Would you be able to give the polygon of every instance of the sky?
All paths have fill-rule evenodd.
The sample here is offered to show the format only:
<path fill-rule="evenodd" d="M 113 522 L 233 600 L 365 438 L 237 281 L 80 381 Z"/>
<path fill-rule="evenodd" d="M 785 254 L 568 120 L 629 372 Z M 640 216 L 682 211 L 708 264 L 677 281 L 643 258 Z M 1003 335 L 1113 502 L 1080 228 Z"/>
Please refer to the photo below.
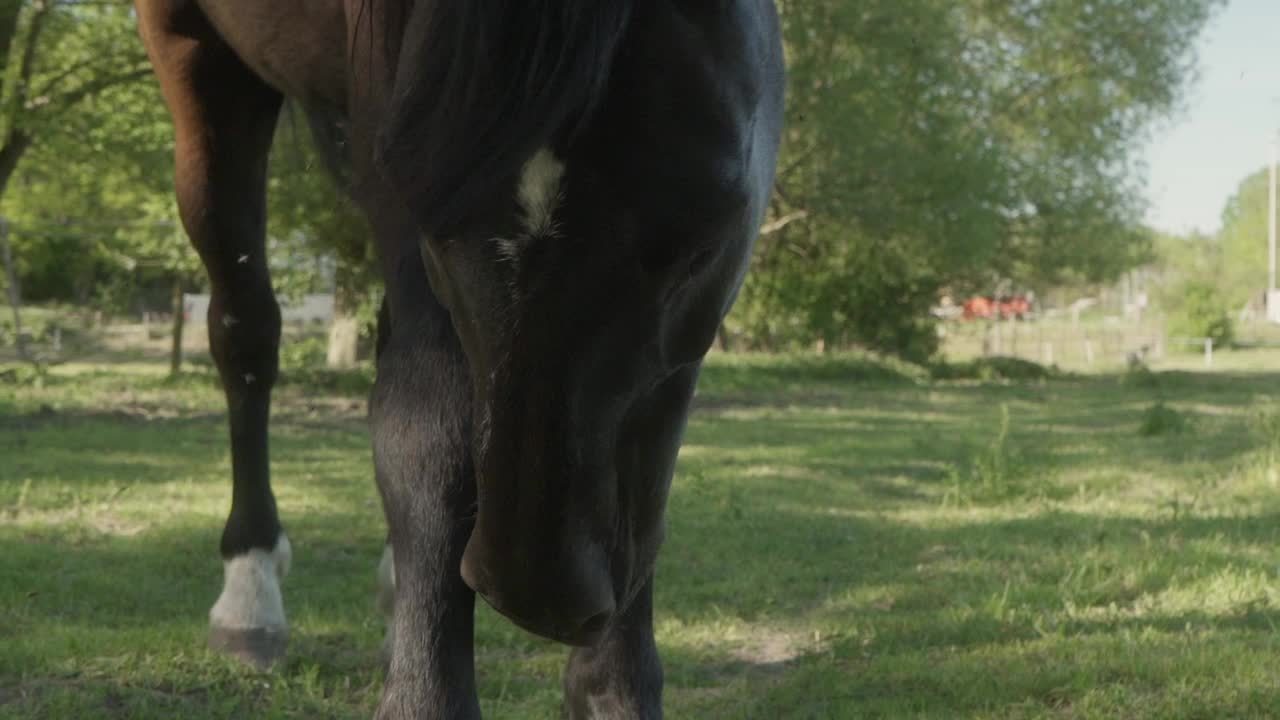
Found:
<path fill-rule="evenodd" d="M 1268 165 L 1270 141 L 1280 129 L 1280 0 L 1229 0 L 1207 27 L 1199 42 L 1200 75 L 1186 94 L 1183 111 L 1156 129 L 1144 153 L 1150 208 L 1146 219 L 1150 225 L 1168 232 L 1217 231 L 1225 203 L 1246 176 Z"/>

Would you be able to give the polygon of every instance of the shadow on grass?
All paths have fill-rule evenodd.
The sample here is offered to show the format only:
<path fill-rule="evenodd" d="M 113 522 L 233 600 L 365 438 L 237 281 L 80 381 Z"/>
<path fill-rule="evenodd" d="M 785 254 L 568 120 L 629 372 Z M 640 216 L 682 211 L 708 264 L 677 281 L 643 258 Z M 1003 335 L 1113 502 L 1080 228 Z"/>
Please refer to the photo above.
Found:
<path fill-rule="evenodd" d="M 677 496 L 681 509 L 673 520 L 672 539 L 661 562 L 659 615 L 678 616 L 686 628 L 730 619 L 783 632 L 816 628 L 829 635 L 824 643 L 792 636 L 797 652 L 776 675 L 712 653 L 665 652 L 676 689 L 715 686 L 726 677 L 740 680 L 729 695 L 693 703 L 702 712 L 723 717 L 870 717 L 882 700 L 890 717 L 923 712 L 940 717 L 1021 717 L 1008 709 L 1039 695 L 1030 708 L 1078 701 L 1100 687 L 1128 684 L 1140 698 L 1145 688 L 1175 687 L 1232 668 L 1219 684 L 1254 693 L 1258 711 L 1234 698 L 1205 694 L 1176 712 L 1155 710 L 1150 717 L 1199 717 L 1206 713 L 1265 718 L 1276 694 L 1269 680 L 1234 671 L 1234 664 L 1262 663 L 1279 648 L 1280 613 L 1265 589 L 1274 573 L 1272 549 L 1280 538 L 1280 513 L 1234 518 L 1129 519 L 1051 512 L 1004 522 L 976 522 L 948 528 L 925 528 L 902 523 L 832 518 L 821 511 L 717 514 Z M 1113 707 L 1093 714 L 1111 717 L 1133 714 Z M 1232 584 L 1239 577 L 1257 580 L 1243 589 Z M 1097 653 L 1081 651 L 1095 642 L 1107 645 Z M 1036 658 L 1010 664 L 1036 647 Z M 1204 656 L 1213 647 L 1225 657 Z"/>
<path fill-rule="evenodd" d="M 734 518 L 706 500 L 677 495 L 671 542 L 661 561 L 658 616 L 693 626 L 727 616 L 746 622 L 792 624 L 798 619 L 857 631 L 837 637 L 829 649 L 756 660 L 683 643 L 662 647 L 671 695 L 740 680 L 758 684 L 733 690 L 763 700 L 811 682 L 812 664 L 846 679 L 849 686 L 825 688 L 862 702 L 886 689 L 866 687 L 845 662 L 865 663 L 864 655 L 913 657 L 973 648 L 1018 650 L 1025 641 L 1145 632 L 1182 633 L 1190 625 L 1225 631 L 1266 631 L 1280 621 L 1276 610 L 1243 607 L 1237 614 L 1215 615 L 1194 611 L 1138 617 L 1069 620 L 1053 628 L 1037 627 L 1030 616 L 1002 615 L 984 604 L 1003 593 L 1010 608 L 1046 607 L 1066 597 L 1086 608 L 1130 603 L 1143 594 L 1161 593 L 1175 577 L 1183 585 L 1231 571 L 1266 570 L 1262 560 L 1244 561 L 1229 548 L 1241 545 L 1275 545 L 1280 518 L 1272 515 L 1240 519 L 1191 518 L 1175 521 L 1106 520 L 1064 513 L 942 530 L 800 512 L 750 512 Z M 3 692 L 16 702 L 35 685 L 59 681 L 69 667 L 88 673 L 84 681 L 124 697 L 118 716 L 155 693 L 168 693 L 175 706 L 219 707 L 219 703 L 144 663 L 114 684 L 101 678 L 103 655 L 182 656 L 202 648 L 205 611 L 220 587 L 215 528 L 165 530 L 78 546 L 0 536 L 7 626 L 44 635 L 44 642 L 24 641 L 0 659 Z M 297 566 L 286 583 L 289 607 L 297 625 L 283 677 L 295 683 L 305 676 L 331 691 L 353 675 L 366 684 L 381 671 L 376 652 L 380 632 L 373 605 L 372 578 L 381 536 L 371 528 L 353 537 L 349 514 L 314 514 L 293 530 L 299 549 Z M 1098 552 L 1115 564 L 1150 554 L 1152 565 L 1114 587 L 1103 581 L 1074 590 L 1061 584 L 1081 557 Z M 481 627 L 481 674 L 520 673 L 492 665 L 525 661 L 531 653 L 563 656 L 562 650 L 517 634 L 505 659 L 484 661 L 496 642 L 513 642 L 510 628 Z M 250 709 L 270 701 L 243 696 L 249 680 L 222 671 L 214 693 L 222 703 L 232 696 Z M 936 680 L 928 666 L 909 665 L 891 681 L 898 686 L 927 687 Z M 1175 541 L 1187 544 L 1209 539 L 1225 549 L 1188 552 L 1162 560 L 1154 550 Z M 532 695 L 556 686 L 543 670 L 516 683 Z M 861 587 L 890 587 L 893 602 L 850 600 Z M 927 699 L 938 708 L 967 713 L 975 708 L 947 700 L 951 685 Z M 972 672 L 998 670 L 1003 655 L 975 661 Z M 995 687 L 986 702 L 1015 702 Z M 1011 573 L 1030 589 L 1008 585 Z M 1060 598 L 1037 596 L 1046 585 Z M 178 662 L 178 673 L 201 668 Z M 810 698 L 815 709 L 830 698 Z"/>

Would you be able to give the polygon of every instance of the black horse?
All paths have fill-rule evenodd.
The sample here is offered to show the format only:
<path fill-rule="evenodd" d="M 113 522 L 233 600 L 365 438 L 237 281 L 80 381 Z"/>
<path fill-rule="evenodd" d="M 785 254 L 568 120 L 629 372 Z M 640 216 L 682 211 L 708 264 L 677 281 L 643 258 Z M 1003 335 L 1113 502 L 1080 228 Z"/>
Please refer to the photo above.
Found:
<path fill-rule="evenodd" d="M 565 713 L 572 718 L 651 718 L 661 716 L 661 671 L 652 630 L 653 574 L 670 480 L 700 365 L 742 281 L 772 185 L 782 114 L 783 63 L 777 16 L 771 0 L 135 0 L 142 35 L 176 126 L 176 188 L 182 220 L 210 278 L 209 341 L 228 401 L 233 473 L 232 506 L 222 539 L 225 589 L 210 613 L 212 645 L 264 666 L 282 654 L 287 632 L 279 584 L 291 556 L 269 484 L 267 426 L 281 324 L 264 253 L 266 162 L 278 113 L 286 96 L 301 106 L 371 224 L 387 291 L 379 325 L 377 380 L 369 402 L 375 466 L 389 532 L 383 565 L 390 661 L 379 717 L 478 717 L 473 664 L 474 594 L 533 633 L 574 645 L 565 677 Z"/>

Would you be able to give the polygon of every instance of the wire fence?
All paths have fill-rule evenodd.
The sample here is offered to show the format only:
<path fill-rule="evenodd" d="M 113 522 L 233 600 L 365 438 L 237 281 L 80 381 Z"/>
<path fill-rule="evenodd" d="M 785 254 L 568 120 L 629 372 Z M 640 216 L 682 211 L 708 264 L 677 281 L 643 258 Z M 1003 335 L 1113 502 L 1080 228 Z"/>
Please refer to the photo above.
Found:
<path fill-rule="evenodd" d="M 1170 335 L 1162 322 L 1136 323 L 1105 323 L 1075 324 L 1067 322 L 1002 320 L 982 323 L 949 323 L 943 326 L 943 350 L 948 359 L 959 360 L 998 356 L 1016 358 L 1069 369 L 1091 369 L 1121 366 L 1162 360 L 1172 354 L 1200 353 L 1205 367 L 1213 367 L 1215 352 L 1220 350 L 1211 338 Z"/>

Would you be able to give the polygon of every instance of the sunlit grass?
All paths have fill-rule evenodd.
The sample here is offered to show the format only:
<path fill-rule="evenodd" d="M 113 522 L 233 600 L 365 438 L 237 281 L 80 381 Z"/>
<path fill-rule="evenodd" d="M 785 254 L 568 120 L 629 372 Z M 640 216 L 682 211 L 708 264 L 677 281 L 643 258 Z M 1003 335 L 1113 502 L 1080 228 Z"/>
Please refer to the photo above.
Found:
<path fill-rule="evenodd" d="M 671 498 L 668 539 L 658 570 L 657 632 L 666 667 L 668 718 L 1263 718 L 1280 716 L 1275 660 L 1280 650 L 1280 407 L 1280 376 L 1261 355 L 1239 360 L 1223 352 L 1221 373 L 1155 372 L 1151 380 L 1106 374 L 1025 381 L 934 381 L 918 368 L 854 357 L 712 356 L 701 384 Z M 205 617 L 221 583 L 216 548 L 230 489 L 221 394 L 207 369 L 170 381 L 159 364 L 58 366 L 46 378 L 20 377 L 0 391 L 0 717 L 370 717 L 381 685 L 373 578 L 383 536 L 363 416 L 363 377 L 285 383 L 277 393 L 272 464 L 280 507 L 294 545 L 295 566 L 284 587 L 294 635 L 287 664 L 270 675 L 256 675 L 204 650 Z M 482 706 L 490 718 L 556 718 L 565 650 L 527 635 L 481 606 L 476 638 Z M 1155 405 L 1178 418 L 1149 428 Z"/>

